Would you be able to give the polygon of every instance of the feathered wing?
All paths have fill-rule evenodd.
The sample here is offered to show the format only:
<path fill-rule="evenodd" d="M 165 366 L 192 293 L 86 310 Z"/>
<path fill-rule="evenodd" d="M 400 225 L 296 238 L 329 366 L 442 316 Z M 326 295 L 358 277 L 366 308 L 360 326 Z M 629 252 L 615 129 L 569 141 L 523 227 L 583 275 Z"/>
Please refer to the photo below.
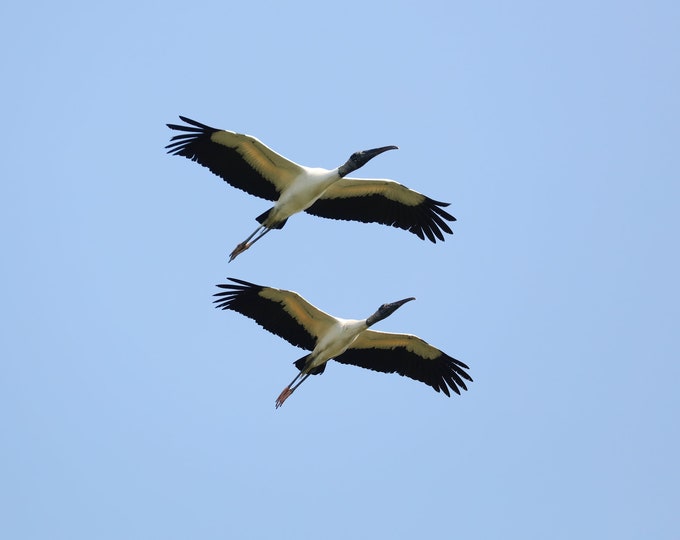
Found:
<path fill-rule="evenodd" d="M 232 283 L 216 285 L 225 291 L 214 294 L 217 308 L 234 310 L 254 320 L 268 331 L 284 339 L 293 345 L 310 351 L 314 349 L 317 339 L 335 322 L 335 318 L 312 305 L 295 292 L 258 285 L 234 278 L 228 278 Z"/>
<path fill-rule="evenodd" d="M 442 391 L 450 397 L 449 388 L 460 395 L 460 389 L 467 390 L 464 380 L 473 381 L 465 370 L 469 369 L 467 365 L 453 358 L 414 335 L 390 333 L 367 330 L 358 336 L 347 351 L 334 359 L 340 363 L 353 365 L 385 373 L 396 373 L 424 383 L 434 388 L 437 392 Z"/>
<path fill-rule="evenodd" d="M 386 179 L 362 179 L 345 177 L 329 187 L 317 201 L 305 211 L 311 214 L 333 219 L 360 221 L 368 223 L 375 222 L 400 228 L 412 232 L 422 239 L 426 237 L 431 241 L 444 240 L 442 232 L 453 234 L 446 221 L 456 221 L 454 217 L 444 210 L 449 204 L 431 199 L 394 181 Z"/>
<path fill-rule="evenodd" d="M 296 176 L 303 171 L 302 167 L 275 152 L 256 138 L 251 136 L 214 128 L 182 116 L 179 119 L 190 125 L 167 124 L 170 129 L 185 132 L 173 137 L 166 147 L 170 154 L 183 156 L 204 166 L 231 185 L 252 195 L 276 202 L 282 190 L 290 184 Z"/>

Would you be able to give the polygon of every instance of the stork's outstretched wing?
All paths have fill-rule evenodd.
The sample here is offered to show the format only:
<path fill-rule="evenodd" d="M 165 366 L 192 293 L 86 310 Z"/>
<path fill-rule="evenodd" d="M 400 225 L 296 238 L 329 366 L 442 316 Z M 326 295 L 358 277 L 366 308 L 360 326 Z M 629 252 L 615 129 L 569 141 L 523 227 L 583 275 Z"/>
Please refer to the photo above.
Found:
<path fill-rule="evenodd" d="M 185 132 L 173 137 L 170 144 L 166 146 L 168 153 L 186 157 L 201 164 L 233 186 L 255 196 L 275 202 L 283 190 L 302 172 L 303 168 L 272 150 L 256 138 L 251 136 L 213 128 L 180 115 L 180 119 L 189 125 L 166 124 L 171 129 Z"/>
<path fill-rule="evenodd" d="M 234 278 L 227 278 L 233 283 L 217 285 L 226 291 L 214 294 L 217 308 L 234 310 L 254 320 L 268 331 L 283 338 L 293 345 L 310 351 L 314 349 L 317 339 L 323 334 L 336 322 L 335 318 L 314 306 L 295 292 L 258 285 Z"/>
<path fill-rule="evenodd" d="M 431 241 L 444 240 L 443 232 L 453 234 L 446 221 L 455 221 L 455 218 L 443 209 L 448 203 L 437 201 L 388 179 L 363 179 L 346 177 L 340 180 L 327 189 L 323 194 L 306 212 L 318 216 L 335 219 L 365 222 L 375 222 L 396 227 L 410 231 L 422 239 L 426 237 Z"/>
<path fill-rule="evenodd" d="M 434 388 L 437 392 L 442 391 L 450 397 L 449 388 L 460 395 L 460 389 L 467 390 L 464 380 L 473 381 L 465 370 L 469 369 L 467 365 L 453 358 L 414 335 L 391 333 L 367 330 L 357 337 L 348 350 L 334 359 L 340 363 L 353 365 L 385 373 L 396 373 L 424 383 Z"/>

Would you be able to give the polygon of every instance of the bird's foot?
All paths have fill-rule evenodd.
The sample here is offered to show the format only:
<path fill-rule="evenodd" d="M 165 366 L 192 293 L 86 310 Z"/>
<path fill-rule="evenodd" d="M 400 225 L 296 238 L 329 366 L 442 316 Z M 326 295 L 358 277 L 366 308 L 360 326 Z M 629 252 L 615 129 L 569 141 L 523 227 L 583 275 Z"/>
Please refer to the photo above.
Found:
<path fill-rule="evenodd" d="M 251 243 L 247 242 L 243 242 L 239 244 L 238 244 L 231 253 L 229 258 L 229 262 L 230 262 L 236 258 L 239 254 L 246 250 L 250 247 Z"/>
<path fill-rule="evenodd" d="M 275 408 L 277 409 L 282 406 L 285 401 L 293 392 L 293 390 L 291 390 L 290 386 L 287 386 L 281 393 L 277 399 Z"/>

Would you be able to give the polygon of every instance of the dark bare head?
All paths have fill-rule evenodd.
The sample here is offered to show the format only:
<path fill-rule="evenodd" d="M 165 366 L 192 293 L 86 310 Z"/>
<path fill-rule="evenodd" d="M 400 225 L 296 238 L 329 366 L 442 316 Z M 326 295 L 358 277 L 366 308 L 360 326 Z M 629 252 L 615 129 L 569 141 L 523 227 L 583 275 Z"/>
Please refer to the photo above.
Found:
<path fill-rule="evenodd" d="M 343 177 L 352 172 L 360 168 L 373 158 L 386 151 L 391 150 L 398 149 L 398 146 L 386 146 L 378 148 L 356 152 L 352 154 L 346 163 L 339 167 L 339 175 Z"/>
<path fill-rule="evenodd" d="M 371 326 L 377 322 L 386 318 L 396 311 L 400 307 L 404 304 L 415 299 L 414 297 L 410 297 L 396 302 L 390 303 L 386 303 L 380 306 L 376 312 L 372 315 L 366 319 L 367 326 Z"/>

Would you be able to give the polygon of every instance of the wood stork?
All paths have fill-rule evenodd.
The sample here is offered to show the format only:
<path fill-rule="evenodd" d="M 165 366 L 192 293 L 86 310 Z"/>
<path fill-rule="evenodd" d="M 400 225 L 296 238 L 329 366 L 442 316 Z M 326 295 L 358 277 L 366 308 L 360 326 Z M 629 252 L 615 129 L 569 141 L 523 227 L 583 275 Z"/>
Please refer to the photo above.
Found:
<path fill-rule="evenodd" d="M 444 240 L 443 232 L 453 234 L 446 221 L 455 221 L 454 217 L 444 210 L 448 203 L 434 200 L 391 180 L 350 178 L 345 176 L 360 168 L 377 155 L 398 147 L 387 146 L 356 152 L 341 166 L 332 170 L 306 167 L 293 162 L 278 154 L 252 136 L 216 129 L 187 118 L 179 116 L 188 125 L 166 124 L 170 129 L 185 132 L 173 137 L 166 147 L 170 154 L 183 156 L 204 166 L 233 186 L 255 196 L 274 201 L 274 206 L 256 218 L 260 224 L 255 231 L 236 247 L 230 255 L 230 262 L 272 229 L 281 229 L 289 217 L 301 211 L 327 218 L 381 223 L 410 231 L 422 239 L 426 237 L 431 241 Z"/>
<path fill-rule="evenodd" d="M 319 309 L 294 292 L 255 284 L 235 278 L 228 278 L 232 283 L 217 285 L 225 291 L 215 293 L 217 308 L 234 310 L 254 320 L 268 331 L 281 337 L 293 345 L 312 352 L 293 362 L 299 373 L 281 393 L 275 403 L 276 408 L 280 407 L 285 401 L 309 376 L 323 373 L 327 362 L 332 359 L 344 364 L 350 364 L 380 372 L 399 374 L 427 384 L 436 390 L 450 396 L 449 388 L 460 395 L 460 389 L 467 390 L 464 380 L 473 381 L 465 370 L 469 367 L 414 335 L 381 332 L 369 330 L 371 326 L 390 315 L 404 304 L 415 299 L 411 297 L 398 301 L 381 305 L 375 313 L 365 319 L 357 320 L 336 318 Z"/>

